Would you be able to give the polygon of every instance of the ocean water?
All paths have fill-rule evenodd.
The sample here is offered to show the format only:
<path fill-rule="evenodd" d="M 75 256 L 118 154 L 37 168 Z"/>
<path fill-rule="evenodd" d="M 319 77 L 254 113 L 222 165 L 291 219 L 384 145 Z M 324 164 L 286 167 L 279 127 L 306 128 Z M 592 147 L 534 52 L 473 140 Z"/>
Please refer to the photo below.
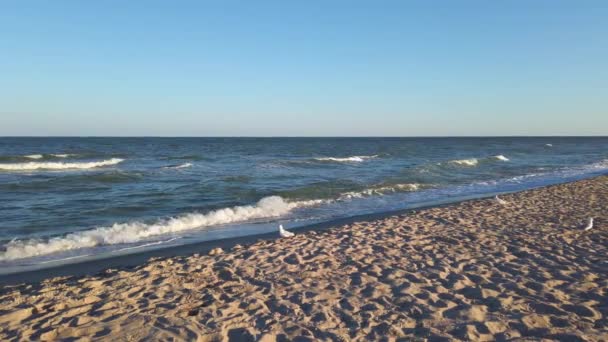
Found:
<path fill-rule="evenodd" d="M 608 138 L 533 138 L 0 138 L 0 274 L 29 268 L 110 256 L 209 240 L 274 231 L 279 223 L 298 232 L 296 227 L 360 214 L 375 213 L 523 189 L 588 177 L 608 171 Z"/>

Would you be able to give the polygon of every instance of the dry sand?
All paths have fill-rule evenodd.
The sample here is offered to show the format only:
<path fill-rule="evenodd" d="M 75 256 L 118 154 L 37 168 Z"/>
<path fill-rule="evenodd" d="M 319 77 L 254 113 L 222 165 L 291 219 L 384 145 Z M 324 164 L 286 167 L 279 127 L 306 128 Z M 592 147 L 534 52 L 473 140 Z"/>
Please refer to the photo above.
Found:
<path fill-rule="evenodd" d="M 6 286 L 0 290 L 0 340 L 49 340 L 70 338 L 88 340 L 260 340 L 418 340 L 422 341 L 475 340 L 525 340 L 600 341 L 608 339 L 608 177 L 601 177 L 502 196 L 509 204 L 502 205 L 491 199 L 470 201 L 393 216 L 371 222 L 350 224 L 320 232 L 310 232 L 287 239 L 260 242 L 225 252 L 217 251 L 208 255 L 155 260 L 131 270 L 110 270 L 96 277 L 59 278 L 32 285 Z M 595 217 L 595 228 L 587 232 L 580 230 L 590 216 Z"/>

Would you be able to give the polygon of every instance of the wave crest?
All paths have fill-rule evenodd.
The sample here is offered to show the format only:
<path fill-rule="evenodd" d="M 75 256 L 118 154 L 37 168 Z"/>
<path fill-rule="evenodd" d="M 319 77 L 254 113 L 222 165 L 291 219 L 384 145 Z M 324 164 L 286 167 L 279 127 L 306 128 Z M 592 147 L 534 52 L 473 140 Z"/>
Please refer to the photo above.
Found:
<path fill-rule="evenodd" d="M 333 162 L 361 162 L 378 157 L 378 155 L 373 155 L 371 156 L 361 156 L 339 157 L 323 157 L 313 158 L 318 161 Z"/>
<path fill-rule="evenodd" d="M 485 162 L 492 160 L 504 161 L 505 162 L 510 161 L 510 159 L 503 155 L 495 155 L 495 156 L 483 158 L 481 159 L 473 158 L 456 160 L 452 160 L 448 161 L 448 163 L 453 165 L 470 167 L 474 167 L 478 165 L 480 161 L 487 161 Z"/>
<path fill-rule="evenodd" d="M 106 166 L 115 165 L 125 160 L 123 159 L 117 158 L 113 158 L 108 160 L 89 162 L 73 162 L 69 163 L 59 162 L 30 162 L 22 163 L 0 164 L 0 170 L 13 171 L 47 170 L 79 169 L 88 169 Z"/>
<path fill-rule="evenodd" d="M 139 222 L 119 223 L 106 227 L 101 227 L 90 230 L 71 233 L 60 237 L 55 237 L 45 240 L 38 239 L 18 240 L 7 243 L 4 251 L 0 253 L 0 261 L 13 260 L 43 255 L 70 250 L 106 245 L 133 243 L 155 236 L 210 226 L 267 218 L 280 217 L 297 208 L 318 205 L 325 201 L 319 200 L 288 202 L 277 195 L 263 198 L 253 205 L 238 206 L 211 211 L 207 213 L 191 213 L 150 223 Z"/>
<path fill-rule="evenodd" d="M 455 164 L 456 165 L 474 167 L 472 166 L 477 166 L 479 162 L 478 159 L 474 158 L 469 158 L 471 159 L 452 160 L 448 162 L 451 164 Z"/>
<path fill-rule="evenodd" d="M 30 155 L 25 155 L 24 158 L 33 159 L 39 159 L 43 158 L 43 155 L 39 154 L 34 154 Z"/>
<path fill-rule="evenodd" d="M 36 154 L 26 155 L 18 157 L 14 157 L 12 158 L 27 159 L 33 159 L 37 160 L 42 159 L 48 159 L 49 157 L 54 158 L 66 158 L 74 156 L 78 156 L 75 154 L 70 154 L 64 153 L 66 154 Z"/>
<path fill-rule="evenodd" d="M 183 163 L 185 164 L 171 165 L 163 167 L 165 169 L 177 169 L 188 168 L 192 166 L 194 164 L 190 163 Z"/>

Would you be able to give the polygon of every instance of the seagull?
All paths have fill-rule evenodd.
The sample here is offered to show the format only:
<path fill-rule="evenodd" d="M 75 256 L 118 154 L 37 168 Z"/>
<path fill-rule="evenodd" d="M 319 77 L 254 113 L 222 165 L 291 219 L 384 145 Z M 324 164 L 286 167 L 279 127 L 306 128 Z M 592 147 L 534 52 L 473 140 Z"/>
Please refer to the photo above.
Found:
<path fill-rule="evenodd" d="M 502 205 L 506 205 L 508 202 L 498 197 L 498 194 L 497 196 L 496 194 L 495 199 L 498 203 Z"/>
<path fill-rule="evenodd" d="M 293 237 L 295 234 L 292 232 L 288 231 L 283 228 L 283 225 L 279 225 L 279 233 L 281 237 L 285 238 L 289 237 Z"/>
<path fill-rule="evenodd" d="M 593 218 L 589 218 L 587 226 L 584 229 L 584 231 L 588 231 L 592 229 L 593 227 L 593 220 L 594 220 Z"/>

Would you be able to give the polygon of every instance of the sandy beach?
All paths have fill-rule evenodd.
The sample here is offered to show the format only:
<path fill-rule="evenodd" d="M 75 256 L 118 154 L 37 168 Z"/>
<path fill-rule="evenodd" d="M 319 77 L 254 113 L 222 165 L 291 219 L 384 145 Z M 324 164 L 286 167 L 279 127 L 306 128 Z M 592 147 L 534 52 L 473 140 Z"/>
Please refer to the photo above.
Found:
<path fill-rule="evenodd" d="M 330 341 L 406 340 L 433 341 L 472 340 L 476 341 L 515 340 L 608 341 L 608 175 L 595 178 L 501 196 L 507 203 L 502 205 L 493 199 L 473 200 L 451 205 L 409 212 L 369 222 L 354 223 L 316 232 L 296 233 L 295 237 L 259 242 L 201 255 L 156 259 L 132 269 L 111 269 L 95 276 L 53 278 L 40 283 L 5 286 L 0 289 L 0 341 L 59 340 L 63 339 L 84 340 L 149 341 L 154 340 L 239 341 L 325 340 Z M 594 229 L 583 231 L 589 216 L 595 218 Z"/>

